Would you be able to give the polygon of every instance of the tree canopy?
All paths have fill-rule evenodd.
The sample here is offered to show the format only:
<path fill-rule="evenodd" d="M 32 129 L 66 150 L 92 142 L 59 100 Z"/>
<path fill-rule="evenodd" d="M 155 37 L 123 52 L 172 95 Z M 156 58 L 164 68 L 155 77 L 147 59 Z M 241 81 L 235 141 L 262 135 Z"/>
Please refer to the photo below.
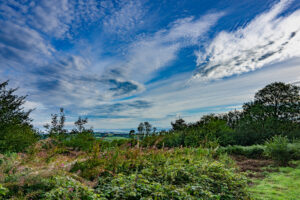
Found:
<path fill-rule="evenodd" d="M 23 106 L 25 103 L 26 96 L 19 96 L 15 94 L 18 88 L 11 89 L 7 89 L 8 81 L 0 83 L 0 152 L 11 151 L 21 151 L 32 144 L 37 140 L 37 136 L 36 132 L 32 129 L 31 120 L 29 116 L 32 110 L 25 111 Z"/>
<path fill-rule="evenodd" d="M 7 81 L 0 83 L 0 130 L 2 130 L 5 126 L 17 124 L 25 124 L 29 125 L 32 120 L 28 117 L 32 111 L 32 110 L 25 111 L 23 107 L 21 107 L 25 104 L 25 100 L 27 96 L 19 96 L 15 95 L 15 91 L 16 92 L 18 88 L 11 89 L 7 89 L 8 81 Z"/>

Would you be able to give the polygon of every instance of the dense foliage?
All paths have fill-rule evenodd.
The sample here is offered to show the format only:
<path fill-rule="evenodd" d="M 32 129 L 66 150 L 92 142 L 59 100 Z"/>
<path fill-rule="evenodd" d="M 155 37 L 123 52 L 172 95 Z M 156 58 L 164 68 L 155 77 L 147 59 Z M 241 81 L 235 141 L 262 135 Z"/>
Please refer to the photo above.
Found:
<path fill-rule="evenodd" d="M 250 199 L 247 189 L 247 181 L 245 177 L 236 171 L 233 161 L 225 155 L 218 156 L 214 149 L 195 148 L 155 149 L 128 148 L 126 147 L 110 149 L 101 149 L 98 147 L 94 147 L 91 153 L 78 152 L 76 156 L 71 156 L 76 153 L 67 149 L 54 151 L 55 148 L 61 148 L 55 146 L 52 140 L 48 139 L 36 145 L 37 151 L 34 152 L 35 156 L 29 154 L 25 155 L 17 154 L 7 154 L 1 159 L 0 172 L 0 182 L 3 186 L 3 193 L 6 199 L 107 199 L 128 199 L 132 200 L 137 199 L 226 199 Z"/>
<path fill-rule="evenodd" d="M 266 141 L 265 145 L 266 147 L 265 154 L 273 159 L 282 165 L 287 165 L 290 160 L 291 160 L 292 156 L 289 151 L 288 146 L 288 141 L 287 137 L 279 136 L 274 136 L 273 138 L 267 141 Z"/>
<path fill-rule="evenodd" d="M 244 103 L 243 110 L 240 115 L 238 125 L 236 129 L 237 137 L 237 143 L 244 145 L 250 145 L 256 143 L 264 143 L 265 140 L 269 139 L 275 135 L 281 135 L 286 136 L 291 139 L 300 137 L 300 93 L 299 95 L 300 88 L 297 86 L 280 82 L 275 82 L 266 86 L 255 94 L 254 102 Z"/>
<path fill-rule="evenodd" d="M 238 145 L 234 145 L 232 146 L 230 145 L 226 147 L 222 147 L 218 149 L 218 153 L 221 154 L 226 153 L 230 155 L 239 155 L 244 156 L 248 158 L 262 158 L 266 157 L 265 153 L 266 147 L 262 145 L 243 146 Z"/>
<path fill-rule="evenodd" d="M 245 145 L 262 144 L 267 140 L 276 135 L 286 136 L 290 140 L 300 138 L 300 87 L 294 85 L 276 82 L 266 86 L 255 94 L 254 101 L 248 102 L 243 105 L 243 110 L 239 111 L 233 111 L 223 114 L 216 115 L 216 114 L 205 115 L 197 122 L 188 124 L 181 118 L 171 122 L 172 128 L 169 132 L 161 132 L 159 137 L 155 136 L 151 139 L 147 138 L 144 145 L 147 146 L 155 144 L 154 140 L 159 139 L 158 145 L 169 147 L 187 146 L 191 147 L 200 146 L 207 143 L 209 141 L 217 141 L 221 146 L 234 145 Z"/>
<path fill-rule="evenodd" d="M 22 106 L 24 105 L 26 96 L 18 96 L 14 94 L 17 89 L 7 89 L 8 81 L 4 81 L 6 82 L 0 83 L 0 152 L 13 151 L 22 151 L 38 140 L 37 135 L 30 124 L 31 120 L 29 117 L 29 115 L 32 110 L 26 111 L 25 112 Z"/>

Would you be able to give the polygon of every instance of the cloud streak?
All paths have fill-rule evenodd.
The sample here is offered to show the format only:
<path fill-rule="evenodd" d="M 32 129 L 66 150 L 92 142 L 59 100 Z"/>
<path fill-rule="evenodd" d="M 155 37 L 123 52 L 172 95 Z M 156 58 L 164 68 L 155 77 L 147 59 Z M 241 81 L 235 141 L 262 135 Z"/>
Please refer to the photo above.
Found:
<path fill-rule="evenodd" d="M 179 19 L 171 23 L 168 28 L 162 29 L 158 31 L 152 35 L 143 37 L 132 44 L 129 47 L 127 62 L 120 67 L 122 68 L 126 68 L 126 76 L 130 77 L 134 77 L 137 81 L 141 81 L 145 82 L 151 79 L 157 71 L 167 66 L 177 58 L 179 50 L 185 47 L 196 45 L 199 40 L 203 39 L 205 35 L 216 23 L 220 17 L 225 14 L 221 12 L 219 13 L 214 13 L 208 14 L 197 19 L 190 17 Z"/>
<path fill-rule="evenodd" d="M 258 16 L 247 25 L 233 32 L 229 32 L 223 31 L 217 35 L 207 47 L 204 52 L 196 52 L 198 69 L 193 77 L 194 79 L 207 80 L 218 79 L 248 72 L 264 67 L 265 65 L 285 60 L 294 57 L 299 57 L 300 53 L 299 49 L 300 43 L 300 10 L 297 10 L 292 13 L 283 15 L 282 14 L 288 7 L 292 1 L 282 0 L 268 11 Z"/>

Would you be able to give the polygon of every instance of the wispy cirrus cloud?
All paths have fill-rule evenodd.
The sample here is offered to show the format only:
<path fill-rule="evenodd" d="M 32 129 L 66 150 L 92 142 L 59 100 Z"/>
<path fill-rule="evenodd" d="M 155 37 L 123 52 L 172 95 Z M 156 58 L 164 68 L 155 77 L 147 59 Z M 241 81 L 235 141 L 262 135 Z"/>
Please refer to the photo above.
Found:
<path fill-rule="evenodd" d="M 300 10 L 299 10 L 283 15 L 282 14 L 289 6 L 292 1 L 287 0 L 283 0 L 273 6 L 270 10 L 265 12 L 258 16 L 247 25 L 233 32 L 229 32 L 223 31 L 217 35 L 207 47 L 204 52 L 200 51 L 196 53 L 198 69 L 193 78 L 197 80 L 206 80 L 217 79 L 251 71 L 261 68 L 266 65 L 287 59 L 300 56 L 299 45 L 300 47 Z"/>
<path fill-rule="evenodd" d="M 144 36 L 131 44 L 128 48 L 129 49 L 125 63 L 121 64 L 121 71 L 124 71 L 125 76 L 129 77 L 141 82 L 145 82 L 153 77 L 156 71 L 168 65 L 178 57 L 179 50 L 185 47 L 196 45 L 199 40 L 203 39 L 205 35 L 216 23 L 220 17 L 225 14 L 222 12 L 219 13 L 213 13 L 205 15 L 197 19 L 193 17 L 189 17 L 177 20 L 171 23 L 168 28 L 159 30 L 153 34 L 146 36 Z"/>
<path fill-rule="evenodd" d="M 0 20 L 0 27 L 6 27 L 0 30 L 0 59 L 3 64 L 11 66 L 17 63 L 28 63 L 28 62 L 36 64 L 40 64 L 45 63 L 45 58 L 49 58 L 55 51 L 51 44 L 42 37 L 38 32 L 33 29 L 27 27 L 23 27 L 17 24 L 7 21 Z"/>
<path fill-rule="evenodd" d="M 78 2 L 65 0 L 57 0 L 49 1 L 45 0 L 37 1 L 22 1 L 12 0 L 8 1 L 0 1 L 0 26 L 3 27 L 0 32 L 0 58 L 2 62 L 1 66 L 4 67 L 13 67 L 12 66 L 21 70 L 25 68 L 32 68 L 46 65 L 54 60 L 63 53 L 57 51 L 51 41 L 52 39 L 65 40 L 65 39 L 72 40 L 73 35 L 78 32 L 81 26 L 83 27 L 82 22 L 88 21 L 92 22 L 100 18 L 103 12 L 101 12 L 102 8 L 96 0 L 91 0 L 83 2 L 80 0 Z"/>

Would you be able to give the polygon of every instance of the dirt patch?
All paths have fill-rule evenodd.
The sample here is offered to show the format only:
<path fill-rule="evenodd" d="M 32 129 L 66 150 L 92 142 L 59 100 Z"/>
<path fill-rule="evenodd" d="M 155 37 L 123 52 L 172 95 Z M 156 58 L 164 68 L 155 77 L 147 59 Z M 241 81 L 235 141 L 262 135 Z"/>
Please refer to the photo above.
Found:
<path fill-rule="evenodd" d="M 271 160 L 265 159 L 250 159 L 244 156 L 233 156 L 233 158 L 238 166 L 240 172 L 247 172 L 247 176 L 250 178 L 264 178 L 265 176 L 263 172 L 270 172 L 275 170 L 267 167 L 269 166 L 273 166 L 274 164 L 275 163 Z"/>

